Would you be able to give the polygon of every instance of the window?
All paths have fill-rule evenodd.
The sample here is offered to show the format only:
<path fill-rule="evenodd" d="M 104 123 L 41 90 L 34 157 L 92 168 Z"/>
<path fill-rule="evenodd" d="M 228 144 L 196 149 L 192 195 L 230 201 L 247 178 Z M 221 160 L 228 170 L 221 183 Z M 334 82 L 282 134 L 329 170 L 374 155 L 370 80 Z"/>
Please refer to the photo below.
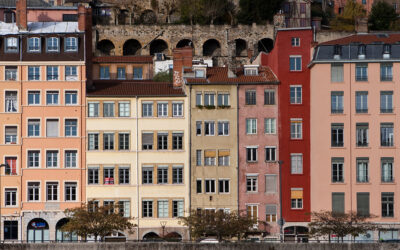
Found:
<path fill-rule="evenodd" d="M 158 102 L 157 105 L 157 116 L 160 117 L 167 117 L 168 115 L 168 104 L 167 102 L 163 103 Z"/>
<path fill-rule="evenodd" d="M 256 91 L 254 90 L 247 90 L 245 93 L 245 101 L 246 105 L 256 105 Z"/>
<path fill-rule="evenodd" d="M 229 193 L 230 191 L 230 180 L 223 179 L 219 179 L 221 180 L 218 180 L 218 184 L 219 188 L 218 192 L 221 193 Z"/>
<path fill-rule="evenodd" d="M 39 105 L 40 103 L 40 91 L 28 91 L 28 105 Z"/>
<path fill-rule="evenodd" d="M 202 180 L 196 180 L 196 193 L 202 193 Z"/>
<path fill-rule="evenodd" d="M 36 137 L 40 136 L 40 120 L 36 119 L 29 119 L 28 122 L 28 137 Z"/>
<path fill-rule="evenodd" d="M 393 67 L 391 63 L 382 63 L 380 66 L 381 73 L 380 77 L 381 81 L 392 81 L 393 77 L 392 72 L 392 67 Z"/>
<path fill-rule="evenodd" d="M 246 188 L 247 192 L 257 192 L 258 188 L 257 189 L 258 183 L 258 177 L 256 176 L 246 176 Z"/>
<path fill-rule="evenodd" d="M 130 217 L 130 201 L 120 201 L 122 200 L 118 201 L 118 210 L 120 211 L 118 211 L 120 215 L 127 218 Z"/>
<path fill-rule="evenodd" d="M 247 118 L 246 121 L 246 134 L 257 134 L 257 119 L 251 118 Z"/>
<path fill-rule="evenodd" d="M 300 56 L 290 56 L 290 71 L 301 71 L 302 69 L 302 57 Z"/>
<path fill-rule="evenodd" d="M 114 202 L 115 201 L 109 200 L 105 200 L 103 201 L 103 205 L 104 207 L 108 207 L 108 208 L 106 212 L 107 214 L 111 214 L 114 213 L 114 207 L 115 209 Z"/>
<path fill-rule="evenodd" d="M 74 81 L 78 80 L 77 67 L 78 66 L 65 66 L 65 80 L 68 81 Z"/>
<path fill-rule="evenodd" d="M 18 226 L 19 222 L 17 221 L 11 221 L 5 220 L 4 223 L 4 240 L 18 240 Z"/>
<path fill-rule="evenodd" d="M 382 192 L 381 195 L 382 213 L 382 217 L 394 217 L 394 193 L 390 192 Z"/>
<path fill-rule="evenodd" d="M 145 117 L 152 117 L 153 115 L 153 103 L 142 103 L 142 116 Z"/>
<path fill-rule="evenodd" d="M 40 44 L 41 46 L 40 42 L 40 38 L 36 37 L 30 37 L 32 38 L 28 38 L 28 49 L 27 47 L 28 52 L 40 52 L 41 49 Z"/>
<path fill-rule="evenodd" d="M 103 136 L 103 149 L 106 150 L 114 150 L 114 133 L 104 133 Z"/>
<path fill-rule="evenodd" d="M 175 150 L 182 150 L 183 148 L 183 133 L 173 133 L 172 136 L 172 149 Z"/>
<path fill-rule="evenodd" d="M 277 220 L 277 206 L 272 204 L 267 204 L 266 207 L 266 222 L 276 222 Z"/>
<path fill-rule="evenodd" d="M 394 146 L 394 140 L 393 127 L 393 123 L 381 123 L 381 130 L 380 128 L 381 136 L 381 146 L 387 147 L 391 147 Z"/>
<path fill-rule="evenodd" d="M 205 193 L 215 193 L 215 180 L 213 179 L 205 179 Z"/>
<path fill-rule="evenodd" d="M 200 150 L 196 150 L 196 166 L 201 166 L 202 164 L 202 151 Z"/>
<path fill-rule="evenodd" d="M 343 113 L 343 91 L 334 91 L 332 92 L 331 93 L 331 113 Z"/>
<path fill-rule="evenodd" d="M 114 102 L 104 102 L 103 105 L 103 116 L 106 117 L 114 117 Z"/>
<path fill-rule="evenodd" d="M 65 94 L 65 104 L 68 105 L 76 105 L 77 103 L 77 91 L 66 91 Z"/>
<path fill-rule="evenodd" d="M 76 201 L 77 199 L 77 183 L 75 182 L 66 182 L 65 185 L 65 201 Z"/>
<path fill-rule="evenodd" d="M 5 188 L 5 205 L 6 207 L 11 206 L 16 206 L 17 202 L 17 189 L 13 188 Z"/>
<path fill-rule="evenodd" d="M 247 147 L 246 150 L 246 158 L 247 162 L 256 162 L 258 158 L 257 155 L 257 149 L 258 151 L 257 147 Z"/>
<path fill-rule="evenodd" d="M 158 166 L 157 171 L 157 183 L 160 184 L 167 184 L 168 182 L 168 166 Z"/>
<path fill-rule="evenodd" d="M 140 68 L 136 68 L 136 67 L 132 70 L 134 71 L 133 74 L 134 72 L 133 78 L 136 79 L 143 79 L 143 70 L 140 66 Z"/>
<path fill-rule="evenodd" d="M 153 182 L 153 167 L 143 167 L 142 172 L 142 183 L 145 184 L 152 184 Z"/>
<path fill-rule="evenodd" d="M 290 86 L 290 103 L 293 104 L 301 104 L 302 102 L 302 86 L 295 85 L 293 86 L 294 85 Z"/>
<path fill-rule="evenodd" d="M 394 181 L 393 174 L 393 158 L 381 158 L 381 181 L 387 183 L 389 183 Z"/>
<path fill-rule="evenodd" d="M 153 201 L 145 200 L 142 203 L 142 216 L 145 217 L 153 217 Z"/>
<path fill-rule="evenodd" d="M 90 168 L 89 166 L 88 171 L 88 184 L 99 184 L 99 169 L 97 168 Z"/>
<path fill-rule="evenodd" d="M 49 182 L 47 183 L 46 184 L 46 200 L 49 201 L 58 201 L 58 183 L 56 182 Z"/>
<path fill-rule="evenodd" d="M 365 192 L 357 192 L 357 214 L 360 216 L 370 216 L 369 193 Z"/>
<path fill-rule="evenodd" d="M 303 207 L 303 189 L 301 188 L 292 188 L 291 191 L 291 209 L 302 209 Z"/>
<path fill-rule="evenodd" d="M 159 150 L 167 150 L 168 148 L 168 133 L 158 133 L 157 136 L 158 147 L 156 148 Z"/>
<path fill-rule="evenodd" d="M 100 66 L 100 79 L 110 79 L 110 77 L 109 66 Z"/>
<path fill-rule="evenodd" d="M 345 194 L 343 193 L 339 193 L 333 192 L 332 195 L 332 212 L 338 214 L 343 214 L 345 213 L 344 198 Z"/>
<path fill-rule="evenodd" d="M 74 52 L 78 50 L 78 39 L 75 37 L 69 37 L 65 38 L 65 51 L 68 52 Z"/>
<path fill-rule="evenodd" d="M 5 129 L 5 144 L 16 144 L 17 142 L 17 127 L 15 126 L 6 126 Z"/>
<path fill-rule="evenodd" d="M 65 151 L 65 167 L 68 168 L 73 168 L 77 167 L 77 151 L 75 150 L 69 150 Z"/>
<path fill-rule="evenodd" d="M 301 154 L 291 154 L 291 174 L 302 174 L 303 172 L 303 155 Z"/>
<path fill-rule="evenodd" d="M 39 167 L 40 161 L 40 151 L 28 151 L 28 159 L 27 165 L 28 168 Z"/>
<path fill-rule="evenodd" d="M 65 136 L 68 137 L 77 136 L 77 120 L 75 119 L 66 119 L 65 122 Z"/>
<path fill-rule="evenodd" d="M 99 134 L 95 133 L 89 133 L 88 136 L 88 150 L 98 150 L 99 148 Z"/>
<path fill-rule="evenodd" d="M 118 109 L 119 115 L 119 117 L 129 117 L 130 115 L 130 102 L 128 101 L 122 101 L 124 102 L 120 102 L 118 103 L 119 107 Z"/>
<path fill-rule="evenodd" d="M 17 112 L 18 110 L 18 106 L 17 95 L 18 95 L 17 91 L 5 91 L 5 112 Z"/>
<path fill-rule="evenodd" d="M 257 221 L 258 221 L 258 206 L 256 205 L 246 205 L 246 208 L 247 216 L 251 218 L 252 220 Z"/>
<path fill-rule="evenodd" d="M 227 93 L 218 93 L 218 106 L 223 107 L 229 106 L 229 101 L 230 95 Z"/>
<path fill-rule="evenodd" d="M 368 113 L 368 92 L 364 91 L 357 91 L 356 94 L 356 113 Z"/>
<path fill-rule="evenodd" d="M 229 166 L 230 164 L 230 151 L 228 150 L 219 150 L 218 153 L 218 165 L 221 166 Z"/>
<path fill-rule="evenodd" d="M 299 47 L 300 45 L 300 38 L 296 37 L 292 37 L 291 39 L 291 43 L 292 47 Z"/>
<path fill-rule="evenodd" d="M 331 82 L 343 82 L 343 64 L 334 63 L 332 64 L 331 65 Z"/>
<path fill-rule="evenodd" d="M 195 71 L 195 77 L 198 78 L 204 78 L 205 76 L 205 70 L 201 70 L 197 69 Z"/>
<path fill-rule="evenodd" d="M 265 147 L 265 160 L 268 161 L 276 161 L 276 147 Z"/>
<path fill-rule="evenodd" d="M 215 166 L 216 162 L 216 151 L 214 150 L 205 150 L 204 155 L 204 165 L 207 166 Z"/>
<path fill-rule="evenodd" d="M 344 158 L 332 158 L 332 182 L 335 183 L 343 183 L 344 181 Z"/>
<path fill-rule="evenodd" d="M 215 106 L 214 101 L 215 97 L 215 93 L 205 93 L 204 96 L 204 105 L 207 106 Z"/>
<path fill-rule="evenodd" d="M 5 175 L 17 175 L 17 157 L 5 157 L 5 162 L 8 164 L 5 167 Z"/>
<path fill-rule="evenodd" d="M 275 90 L 267 89 L 264 92 L 264 105 L 274 105 L 275 103 Z"/>
<path fill-rule="evenodd" d="M 28 185 L 28 189 L 27 200 L 30 201 L 39 201 L 40 193 L 40 183 L 38 182 L 28 182 L 27 187 Z"/>
<path fill-rule="evenodd" d="M 119 141 L 119 150 L 129 150 L 130 142 L 130 134 L 128 133 L 120 133 L 118 134 L 119 138 L 118 137 Z"/>
<path fill-rule="evenodd" d="M 161 218 L 165 218 L 169 217 L 168 214 L 169 213 L 168 210 L 169 203 L 168 205 L 168 200 L 158 200 L 158 205 L 157 203 L 158 211 L 158 216 L 156 217 Z"/>
<path fill-rule="evenodd" d="M 367 123 L 357 123 L 356 126 L 356 143 L 357 147 L 364 147 L 368 146 L 369 141 L 368 136 L 369 124 Z"/>
<path fill-rule="evenodd" d="M 268 134 L 275 134 L 276 132 L 276 119 L 274 118 L 265 118 L 264 121 L 265 133 Z"/>
<path fill-rule="evenodd" d="M 215 122 L 213 121 L 206 121 L 204 122 L 205 130 L 205 135 L 207 136 L 211 136 L 215 135 L 214 130 L 215 126 Z"/>
<path fill-rule="evenodd" d="M 59 135 L 59 129 L 58 124 L 59 126 L 59 121 L 56 119 L 48 119 L 46 122 L 46 136 L 49 137 L 58 137 Z"/>
<path fill-rule="evenodd" d="M 36 81 L 40 80 L 40 67 L 38 66 L 28 66 L 28 80 L 31 81 Z"/>
<path fill-rule="evenodd" d="M 119 184 L 129 184 L 130 182 L 130 170 L 129 166 L 120 166 L 118 169 L 119 180 Z"/>
<path fill-rule="evenodd" d="M 153 133 L 142 133 L 142 149 L 145 150 L 152 150 L 153 148 Z"/>
<path fill-rule="evenodd" d="M 357 64 L 356 65 L 356 81 L 368 81 L 368 66 L 367 64 L 363 64 L 359 63 Z"/>
<path fill-rule="evenodd" d="M 201 106 L 202 104 L 202 93 L 201 92 L 197 92 L 196 95 L 196 106 Z"/>
<path fill-rule="evenodd" d="M 229 122 L 227 121 L 219 121 L 218 124 L 218 135 L 222 136 L 226 136 L 229 135 Z"/>
<path fill-rule="evenodd" d="M 344 126 L 342 123 L 338 124 L 334 123 L 332 124 L 331 125 L 331 146 L 334 147 L 343 147 L 344 145 Z"/>
<path fill-rule="evenodd" d="M 360 44 L 359 46 L 358 44 L 358 59 L 365 59 L 366 50 L 366 46 L 364 44 Z"/>
<path fill-rule="evenodd" d="M 99 103 L 95 102 L 88 102 L 88 116 L 91 117 L 98 117 L 99 115 Z"/>
<path fill-rule="evenodd" d="M 14 37 L 7 37 L 6 40 L 6 47 L 5 45 L 6 52 L 18 52 L 18 38 Z"/>
<path fill-rule="evenodd" d="M 126 74 L 125 67 L 117 67 L 117 79 L 123 80 L 126 79 Z"/>
<path fill-rule="evenodd" d="M 59 103 L 59 92 L 57 91 L 47 91 L 46 96 L 46 104 L 49 105 L 58 105 Z"/>
<path fill-rule="evenodd" d="M 47 51 L 50 52 L 58 52 L 59 50 L 59 39 L 56 37 L 51 37 L 46 39 L 47 45 Z"/>
<path fill-rule="evenodd" d="M 172 216 L 175 217 L 183 217 L 184 215 L 184 205 L 183 200 L 174 200 L 172 203 L 172 207 L 173 211 Z"/>
<path fill-rule="evenodd" d="M 110 185 L 114 184 L 114 167 L 104 167 L 103 171 L 104 177 L 103 183 L 106 185 Z"/>
<path fill-rule="evenodd" d="M 46 154 L 46 166 L 47 168 L 51 168 L 58 167 L 58 151 L 47 151 Z"/>
<path fill-rule="evenodd" d="M 357 182 L 363 183 L 367 183 L 369 180 L 369 175 L 368 171 L 369 159 L 367 158 L 357 158 L 356 162 L 357 164 L 357 172 L 356 174 Z"/>
<path fill-rule="evenodd" d="M 298 119 L 293 118 L 290 122 L 291 130 L 291 139 L 302 139 L 302 119 Z"/>
<path fill-rule="evenodd" d="M 183 103 L 181 102 L 173 102 L 172 105 L 173 114 L 172 112 L 173 117 L 183 117 Z"/>
<path fill-rule="evenodd" d="M 183 184 L 183 166 L 173 166 L 172 173 L 172 183 L 175 184 Z"/>
<path fill-rule="evenodd" d="M 17 70 L 18 70 L 17 66 L 5 66 L 5 80 L 8 81 L 13 81 L 17 80 Z"/>
<path fill-rule="evenodd" d="M 392 113 L 393 111 L 393 91 L 381 91 L 380 94 L 380 112 L 383 113 Z"/>
<path fill-rule="evenodd" d="M 266 175 L 265 178 L 265 192 L 268 193 L 276 193 L 277 191 L 277 175 Z"/>

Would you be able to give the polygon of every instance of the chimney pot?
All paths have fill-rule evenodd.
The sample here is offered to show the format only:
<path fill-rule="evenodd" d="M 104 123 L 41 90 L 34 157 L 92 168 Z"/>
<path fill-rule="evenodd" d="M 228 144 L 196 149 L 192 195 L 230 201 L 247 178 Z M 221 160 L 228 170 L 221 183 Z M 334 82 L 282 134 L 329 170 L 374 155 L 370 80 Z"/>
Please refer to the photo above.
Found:
<path fill-rule="evenodd" d="M 86 9 L 83 5 L 79 5 L 78 8 L 78 27 L 79 31 L 85 31 L 86 23 Z"/>

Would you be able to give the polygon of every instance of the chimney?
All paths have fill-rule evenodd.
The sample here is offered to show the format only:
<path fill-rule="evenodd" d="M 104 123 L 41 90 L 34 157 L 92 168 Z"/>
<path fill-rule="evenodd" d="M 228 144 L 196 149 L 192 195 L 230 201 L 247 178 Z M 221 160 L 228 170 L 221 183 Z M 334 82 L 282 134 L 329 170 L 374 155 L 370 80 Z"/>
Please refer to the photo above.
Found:
<path fill-rule="evenodd" d="M 81 5 L 79 5 L 78 8 L 78 27 L 79 31 L 85 31 L 86 25 L 86 10 L 85 6 Z"/>
<path fill-rule="evenodd" d="M 26 31 L 27 29 L 27 0 L 17 0 L 16 5 L 16 20 L 17 26 L 20 31 Z"/>
<path fill-rule="evenodd" d="M 192 68 L 193 53 L 193 49 L 192 48 L 187 46 L 188 47 L 174 49 L 173 52 L 173 86 L 176 87 L 182 87 L 183 83 L 183 69 L 186 68 Z"/>

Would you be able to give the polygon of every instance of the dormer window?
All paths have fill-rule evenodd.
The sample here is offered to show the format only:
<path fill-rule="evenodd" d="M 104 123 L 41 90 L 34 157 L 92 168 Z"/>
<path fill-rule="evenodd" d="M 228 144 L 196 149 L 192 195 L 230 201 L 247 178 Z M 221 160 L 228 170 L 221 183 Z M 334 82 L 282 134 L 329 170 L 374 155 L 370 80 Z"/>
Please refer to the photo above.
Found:
<path fill-rule="evenodd" d="M 47 38 L 47 51 L 50 52 L 58 52 L 59 50 L 59 39 L 56 37 L 49 37 L 51 38 Z"/>
<path fill-rule="evenodd" d="M 14 37 L 10 37 L 6 38 L 6 44 L 5 48 L 6 52 L 18 52 L 18 38 Z"/>
<path fill-rule="evenodd" d="M 338 45 L 338 44 L 334 46 L 334 59 L 338 59 L 336 60 L 340 59 L 341 55 L 342 49 L 341 45 Z"/>
<path fill-rule="evenodd" d="M 68 52 L 74 52 L 78 50 L 78 39 L 75 37 L 69 37 L 65 38 L 65 51 Z"/>
<path fill-rule="evenodd" d="M 383 47 L 383 57 L 384 59 L 388 59 L 390 58 L 391 50 L 391 45 L 389 44 L 384 44 Z"/>
<path fill-rule="evenodd" d="M 28 38 L 28 52 L 40 52 L 41 47 L 40 46 L 40 38 L 36 37 L 30 37 L 32 38 Z"/>
<path fill-rule="evenodd" d="M 205 70 L 203 69 L 196 69 L 195 72 L 195 77 L 198 78 L 204 78 L 205 76 Z"/>
<path fill-rule="evenodd" d="M 258 65 L 244 65 L 244 75 L 249 76 L 257 76 L 258 74 Z"/>
<path fill-rule="evenodd" d="M 361 59 L 365 59 L 366 51 L 366 46 L 363 44 L 362 44 L 358 46 L 358 58 Z"/>

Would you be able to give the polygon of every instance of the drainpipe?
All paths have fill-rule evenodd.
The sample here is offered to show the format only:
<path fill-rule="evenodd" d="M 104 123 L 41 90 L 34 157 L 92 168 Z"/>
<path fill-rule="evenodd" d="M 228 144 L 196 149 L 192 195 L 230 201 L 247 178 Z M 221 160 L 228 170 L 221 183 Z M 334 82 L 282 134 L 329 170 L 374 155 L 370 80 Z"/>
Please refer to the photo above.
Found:
<path fill-rule="evenodd" d="M 138 162 L 139 158 L 138 153 L 139 155 L 138 134 L 139 136 L 138 118 L 139 114 L 138 113 L 138 96 L 135 96 L 136 102 L 136 164 L 137 184 L 137 241 L 139 241 L 139 222 L 140 218 L 139 211 L 140 202 L 139 195 L 139 171 Z"/>
<path fill-rule="evenodd" d="M 236 151 L 237 155 L 237 166 L 236 170 L 237 178 L 237 199 L 238 203 L 237 206 L 238 212 L 239 214 L 240 205 L 239 194 L 240 190 L 239 185 L 239 177 L 240 179 L 239 172 L 240 167 L 239 164 L 239 123 L 240 123 L 238 119 L 239 119 L 239 86 L 237 82 L 236 85 L 237 94 L 236 99 L 236 103 L 237 109 L 236 116 L 237 132 L 236 130 L 237 136 L 237 147 Z"/>
<path fill-rule="evenodd" d="M 188 149 L 189 153 L 189 161 L 188 159 L 189 166 L 189 216 L 190 214 L 192 209 L 191 205 L 191 201 L 192 191 L 191 192 L 192 184 L 191 165 L 192 165 L 191 158 L 192 152 L 191 154 L 192 145 L 191 147 L 192 142 L 191 123 L 191 101 L 192 89 L 192 85 L 189 85 L 189 101 L 188 105 L 189 117 L 188 116 L 189 122 L 189 126 L 188 130 L 189 136 L 189 145 Z M 191 240 L 190 229 L 188 232 L 189 236 L 189 240 Z"/>
<path fill-rule="evenodd" d="M 23 170 L 22 166 L 23 158 L 23 149 L 22 151 L 23 139 L 22 134 L 23 130 L 22 125 L 24 121 L 22 120 L 23 116 L 22 115 L 23 113 L 22 98 L 20 98 L 21 107 L 20 118 L 20 169 L 20 189 L 20 193 L 19 197 L 20 203 L 19 205 L 20 209 L 19 213 L 20 215 L 20 236 L 21 241 L 23 241 L 22 236 L 22 228 L 23 230 L 22 221 L 22 209 L 23 205 L 22 196 L 22 189 L 23 191 L 22 184 L 23 186 L 22 180 Z M 22 64 L 20 63 L 19 68 L 19 80 L 21 88 L 21 97 L 23 92 L 22 75 Z M 22 37 L 20 34 L 19 39 L 19 45 L 20 61 L 21 63 L 22 61 Z"/>

